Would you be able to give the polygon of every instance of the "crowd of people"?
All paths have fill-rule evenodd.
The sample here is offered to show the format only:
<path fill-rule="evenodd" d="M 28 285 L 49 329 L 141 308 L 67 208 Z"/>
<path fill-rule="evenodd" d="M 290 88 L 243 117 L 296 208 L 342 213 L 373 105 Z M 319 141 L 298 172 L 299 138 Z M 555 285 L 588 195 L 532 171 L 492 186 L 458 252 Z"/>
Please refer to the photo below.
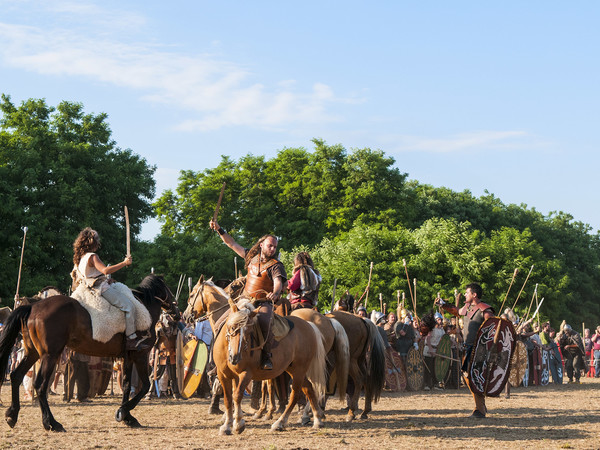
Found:
<path fill-rule="evenodd" d="M 373 310 L 369 316 L 365 306 L 346 302 L 344 309 L 374 323 L 378 327 L 389 361 L 395 361 L 394 352 L 398 354 L 404 366 L 396 369 L 405 371 L 408 353 L 413 349 L 420 351 L 424 377 L 423 389 L 427 391 L 447 389 L 448 379 L 438 380 L 434 375 L 438 346 L 444 335 L 448 335 L 452 343 L 452 354 L 449 358 L 455 362 L 463 359 L 462 372 L 466 371 L 477 331 L 484 321 L 495 314 L 491 306 L 482 302 L 482 287 L 473 282 L 465 288 L 465 306 L 460 308 L 441 299 L 435 301 L 436 308 L 420 319 L 402 305 L 390 313 Z M 271 344 L 273 337 L 270 324 L 274 306 L 284 300 L 289 301 L 291 311 L 302 307 L 316 309 L 321 278 L 308 252 L 301 252 L 296 255 L 291 277 L 288 281 L 284 265 L 276 259 L 277 237 L 267 234 L 249 249 L 242 247 L 214 220 L 210 226 L 232 250 L 245 259 L 247 271 L 242 293 L 250 299 L 258 310 L 258 323 L 264 337 L 260 365 L 262 370 L 272 370 Z M 513 323 L 517 338 L 528 349 L 529 371 L 519 382 L 525 385 L 543 384 L 533 373 L 541 363 L 535 352 L 545 352 L 549 357 L 548 369 L 554 383 L 562 383 L 563 367 L 569 383 L 580 383 L 581 376 L 600 377 L 600 325 L 592 335 L 590 329 L 584 329 L 583 337 L 564 321 L 557 332 L 549 322 L 535 324 L 533 320 L 520 320 L 512 310 L 506 309 L 500 317 Z M 130 255 L 115 266 L 106 266 L 95 253 L 99 247 L 99 236 L 93 229 L 87 227 L 79 235 L 74 245 L 75 252 L 73 276 L 74 282 L 94 288 L 112 304 L 123 311 L 126 317 L 125 350 L 135 350 L 146 344 L 148 335 L 136 333 L 131 315 L 131 295 L 124 299 L 119 296 L 119 283 L 114 283 L 108 275 L 133 263 Z M 174 320 L 164 313 L 156 325 L 156 340 L 148 358 L 153 388 L 147 397 L 181 398 L 177 380 L 175 338 L 180 330 L 185 340 L 194 339 L 204 342 L 210 349 L 213 334 L 208 321 L 202 320 L 189 324 Z M 85 355 L 65 350 L 50 391 L 55 395 L 61 375 L 64 380 L 64 401 L 75 398 L 80 402 L 86 402 L 95 395 L 100 394 L 97 383 L 90 383 L 90 366 L 98 367 L 99 362 Z M 218 405 L 219 397 L 214 368 L 209 361 L 207 373 L 195 394 L 204 397 L 212 394 L 211 413 L 220 413 Z M 475 403 L 474 417 L 485 417 L 487 410 L 480 394 L 473 392 Z M 22 357 L 23 349 L 18 343 L 13 351 L 7 373 L 12 371 Z M 109 360 L 110 381 L 120 370 L 120 362 Z M 32 370 L 24 380 L 26 397 L 32 392 L 31 385 Z M 459 375 L 453 387 L 460 388 L 462 381 Z M 101 372 L 107 363 L 100 361 Z M 74 387 L 78 394 L 74 398 Z"/>

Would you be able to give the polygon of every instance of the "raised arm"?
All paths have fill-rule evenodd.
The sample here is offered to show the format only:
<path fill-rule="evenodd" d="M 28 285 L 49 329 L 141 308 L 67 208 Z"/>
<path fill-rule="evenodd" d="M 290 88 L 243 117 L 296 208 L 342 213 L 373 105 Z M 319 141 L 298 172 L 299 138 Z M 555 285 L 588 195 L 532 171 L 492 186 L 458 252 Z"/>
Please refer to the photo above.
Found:
<path fill-rule="evenodd" d="M 210 228 L 215 231 L 217 231 L 220 237 L 225 244 L 241 257 L 244 258 L 246 253 L 245 249 L 234 240 L 232 236 L 230 236 L 216 221 L 212 220 L 210 222 Z"/>

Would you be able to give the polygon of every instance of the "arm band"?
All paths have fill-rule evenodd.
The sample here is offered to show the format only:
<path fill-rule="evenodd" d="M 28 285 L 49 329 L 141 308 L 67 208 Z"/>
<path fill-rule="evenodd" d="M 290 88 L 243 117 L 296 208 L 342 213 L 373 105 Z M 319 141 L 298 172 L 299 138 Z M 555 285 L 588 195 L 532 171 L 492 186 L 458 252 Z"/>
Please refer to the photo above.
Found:
<path fill-rule="evenodd" d="M 226 234 L 226 231 L 221 227 L 216 231 L 220 234 L 218 235 L 222 235 Z"/>

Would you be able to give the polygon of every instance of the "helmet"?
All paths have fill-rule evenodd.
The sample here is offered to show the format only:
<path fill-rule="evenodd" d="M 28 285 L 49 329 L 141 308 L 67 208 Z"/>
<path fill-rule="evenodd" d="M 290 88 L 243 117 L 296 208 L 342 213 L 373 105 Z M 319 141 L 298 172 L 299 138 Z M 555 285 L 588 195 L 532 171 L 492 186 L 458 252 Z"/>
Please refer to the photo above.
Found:
<path fill-rule="evenodd" d="M 441 313 L 437 312 L 434 315 L 434 319 L 442 319 L 443 321 L 443 317 Z"/>
<path fill-rule="evenodd" d="M 402 308 L 402 310 L 400 312 L 400 317 L 404 319 L 406 317 L 410 315 L 410 314 L 406 308 Z"/>
<path fill-rule="evenodd" d="M 357 309 L 357 313 L 359 311 L 365 311 L 365 312 L 367 311 L 365 307 L 361 305 L 361 307 L 360 305 Z"/>
<path fill-rule="evenodd" d="M 508 307 L 507 307 L 504 312 L 505 315 L 506 313 L 508 320 L 509 320 L 514 323 L 517 322 L 518 319 L 516 315 L 512 309 Z"/>
<path fill-rule="evenodd" d="M 564 329 L 565 332 L 569 332 L 569 334 L 572 330 L 572 328 L 569 324 L 565 324 Z"/>
<path fill-rule="evenodd" d="M 375 311 L 373 315 L 373 322 L 376 324 L 378 324 L 385 320 L 385 316 L 382 312 L 376 311 Z"/>

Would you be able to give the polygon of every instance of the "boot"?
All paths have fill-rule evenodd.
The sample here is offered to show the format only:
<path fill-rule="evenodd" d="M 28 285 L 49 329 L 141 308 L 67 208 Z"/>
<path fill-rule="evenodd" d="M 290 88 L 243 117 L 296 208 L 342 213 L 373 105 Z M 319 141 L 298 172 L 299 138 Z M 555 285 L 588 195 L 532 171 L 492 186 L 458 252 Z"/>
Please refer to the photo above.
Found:
<path fill-rule="evenodd" d="M 219 408 L 220 399 L 222 398 L 222 394 L 213 394 L 211 398 L 211 400 L 208 411 L 208 414 L 213 415 L 222 415 L 223 411 Z"/>
<path fill-rule="evenodd" d="M 261 367 L 259 367 L 263 370 L 271 370 L 274 368 L 273 367 L 271 359 L 272 355 L 269 351 L 268 353 L 263 347 L 263 349 L 261 353 Z"/>

